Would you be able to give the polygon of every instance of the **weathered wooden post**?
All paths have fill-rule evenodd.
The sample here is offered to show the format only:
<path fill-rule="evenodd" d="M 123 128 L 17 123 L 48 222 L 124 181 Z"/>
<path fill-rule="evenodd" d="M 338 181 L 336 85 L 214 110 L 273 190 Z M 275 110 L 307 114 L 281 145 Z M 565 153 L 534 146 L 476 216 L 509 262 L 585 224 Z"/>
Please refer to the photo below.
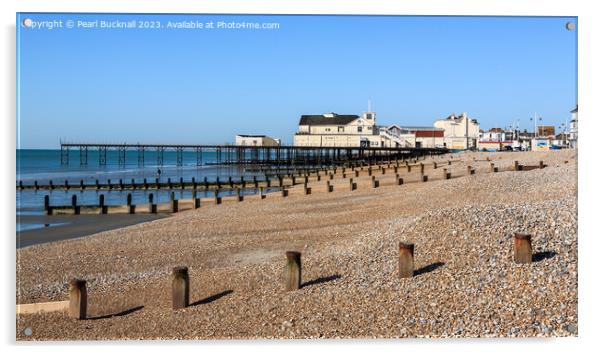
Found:
<path fill-rule="evenodd" d="M 451 174 L 450 171 L 449 173 L 447 168 L 443 168 L 443 179 L 445 179 L 446 180 L 451 178 Z"/>
<path fill-rule="evenodd" d="M 119 179 L 119 186 L 122 191 L 124 188 L 123 180 L 121 179 Z"/>
<path fill-rule="evenodd" d="M 383 166 L 381 169 L 382 176 L 383 175 L 387 174 L 386 173 L 386 168 Z"/>
<path fill-rule="evenodd" d="M 197 197 L 197 190 L 193 188 L 192 195 L 193 208 L 196 209 L 200 208 L 200 198 Z"/>
<path fill-rule="evenodd" d="M 491 162 L 490 165 L 490 173 L 494 173 L 495 171 L 495 166 L 493 162 Z"/>
<path fill-rule="evenodd" d="M 312 188 L 307 186 L 309 185 L 305 184 L 304 185 L 304 194 L 306 195 L 310 195 L 312 190 L 310 189 Z"/>
<path fill-rule="evenodd" d="M 69 190 L 70 188 L 70 184 L 69 186 L 68 180 L 65 180 L 64 186 L 66 190 Z"/>
<path fill-rule="evenodd" d="M 171 178 L 168 178 L 167 185 L 168 183 L 168 188 L 171 189 L 173 189 L 173 185 L 171 181 Z"/>
<path fill-rule="evenodd" d="M 228 183 L 230 188 L 233 188 L 233 181 L 231 176 L 229 176 L 228 179 Z"/>
<path fill-rule="evenodd" d="M 87 296 L 86 281 L 81 279 L 72 279 L 69 283 L 69 308 L 68 313 L 69 317 L 74 319 L 81 320 L 86 319 L 87 315 Z"/>
<path fill-rule="evenodd" d="M 203 180 L 203 182 L 205 190 L 207 190 L 209 186 L 207 177 L 205 176 Z"/>
<path fill-rule="evenodd" d="M 359 170 L 355 170 L 355 177 L 359 177 Z"/>
<path fill-rule="evenodd" d="M 216 183 L 217 189 L 220 189 L 221 187 L 221 182 L 219 178 L 219 176 L 217 176 L 216 179 Z"/>
<path fill-rule="evenodd" d="M 428 175 L 422 175 L 422 182 L 428 182 Z"/>
<path fill-rule="evenodd" d="M 368 175 L 371 176 L 372 176 L 372 166 L 369 166 L 368 169 Z"/>
<path fill-rule="evenodd" d="M 474 173 L 474 169 L 472 169 L 472 166 L 468 165 L 467 168 L 467 175 L 473 175 Z"/>
<path fill-rule="evenodd" d="M 330 184 L 330 181 L 327 181 L 326 186 L 327 184 L 327 191 L 328 193 L 333 192 L 333 188 L 334 186 Z"/>
<path fill-rule="evenodd" d="M 420 165 L 420 171 L 421 175 L 424 174 L 424 163 L 421 162 Z"/>
<path fill-rule="evenodd" d="M 374 188 L 378 188 L 379 186 L 379 180 L 375 179 L 372 179 L 372 187 Z"/>
<path fill-rule="evenodd" d="M 107 212 L 107 208 L 105 205 L 105 198 L 103 194 L 100 194 L 99 197 L 99 210 L 100 214 L 106 214 Z"/>
<path fill-rule="evenodd" d="M 219 194 L 219 189 L 216 189 L 214 192 L 214 201 L 216 205 L 220 205 L 222 202 L 222 198 Z"/>
<path fill-rule="evenodd" d="M 514 171 L 519 171 L 519 162 L 515 160 L 514 163 Z"/>
<path fill-rule="evenodd" d="M 353 191 L 357 189 L 357 184 L 358 183 L 354 182 L 353 178 L 350 178 L 350 191 Z"/>
<path fill-rule="evenodd" d="M 399 259 L 398 263 L 399 273 L 399 278 L 406 278 L 413 277 L 414 271 L 414 244 L 399 242 Z"/>
<path fill-rule="evenodd" d="M 282 187 L 281 193 L 282 197 L 288 197 L 289 193 L 289 191 L 285 188 L 287 187 Z"/>
<path fill-rule="evenodd" d="M 433 169 L 437 169 L 437 162 L 433 162 Z"/>
<path fill-rule="evenodd" d="M 52 215 L 52 210 L 49 203 L 49 195 L 45 195 L 44 198 L 44 210 L 45 210 L 47 215 Z"/>
<path fill-rule="evenodd" d="M 135 210 L 136 206 L 132 204 L 132 197 L 131 193 L 128 193 L 127 197 L 127 201 L 128 213 L 131 214 L 135 214 Z"/>
<path fill-rule="evenodd" d="M 71 199 L 72 208 L 73 208 L 75 216 L 80 214 L 80 208 L 77 204 L 77 196 L 74 194 Z"/>
<path fill-rule="evenodd" d="M 407 167 L 407 171 L 408 173 L 411 172 L 411 168 L 412 166 L 408 164 L 405 166 Z"/>
<path fill-rule="evenodd" d="M 238 202 L 242 202 L 244 200 L 244 196 L 242 195 L 241 188 L 237 188 L 237 198 Z"/>
<path fill-rule="evenodd" d="M 447 163 L 449 165 L 451 165 L 451 160 L 448 160 Z"/>
<path fill-rule="evenodd" d="M 36 191 L 40 189 L 39 188 L 38 182 L 36 179 L 34 182 L 34 186 Z"/>
<path fill-rule="evenodd" d="M 404 181 L 403 178 L 400 177 L 399 174 L 396 174 L 396 181 L 397 185 L 403 185 Z"/>
<path fill-rule="evenodd" d="M 84 179 L 80 179 L 80 189 L 82 192 L 85 188 L 83 180 Z"/>
<path fill-rule="evenodd" d="M 246 188 L 246 183 L 247 183 L 244 177 L 245 176 L 241 176 L 240 184 L 242 188 Z"/>
<path fill-rule="evenodd" d="M 185 189 L 185 184 L 183 178 L 184 177 L 180 177 L 180 187 L 181 189 Z"/>
<path fill-rule="evenodd" d="M 183 309 L 189 306 L 189 297 L 190 287 L 189 280 L 188 267 L 180 266 L 172 269 L 172 306 L 173 310 Z"/>
<path fill-rule="evenodd" d="M 266 195 L 264 193 L 264 187 L 260 187 L 260 199 L 265 199 L 266 197 Z"/>
<path fill-rule="evenodd" d="M 155 178 L 155 185 L 157 189 L 160 189 L 161 185 L 160 184 L 159 178 Z"/>
<path fill-rule="evenodd" d="M 49 180 L 49 187 L 51 191 L 52 189 L 53 191 L 54 187 L 52 180 Z"/>
<path fill-rule="evenodd" d="M 394 166 L 394 173 L 397 175 L 399 171 L 397 170 L 399 170 L 399 166 L 397 165 L 398 166 Z"/>
<path fill-rule="evenodd" d="M 301 286 L 301 253 L 294 251 L 287 251 L 285 255 L 286 255 L 285 282 L 285 288 L 287 291 L 298 290 Z"/>
<path fill-rule="evenodd" d="M 540 160 L 539 163 L 539 169 L 543 169 L 544 167 L 544 161 Z"/>
<path fill-rule="evenodd" d="M 283 178 L 282 176 L 278 174 L 277 176 L 279 185 L 279 187 L 283 187 Z"/>
<path fill-rule="evenodd" d="M 136 185 L 134 177 L 133 179 L 132 177 L 131 182 L 132 190 L 135 190 L 136 189 Z"/>
<path fill-rule="evenodd" d="M 258 188 L 258 184 L 257 177 L 255 176 L 253 176 L 253 183 L 255 188 Z"/>
<path fill-rule="evenodd" d="M 175 193 L 171 191 L 170 196 L 170 204 L 171 212 L 174 213 L 178 212 L 178 201 L 175 197 Z"/>
<path fill-rule="evenodd" d="M 532 254 L 531 235 L 527 234 L 515 233 L 514 238 L 514 261 L 519 264 L 530 263 L 532 262 Z"/>
<path fill-rule="evenodd" d="M 195 177 L 192 177 L 191 181 L 192 183 L 192 187 L 195 191 L 196 190 L 198 185 L 196 181 Z"/>
<path fill-rule="evenodd" d="M 148 195 L 149 209 L 149 213 L 154 214 L 158 213 L 157 212 L 157 206 L 154 202 L 154 198 L 153 193 L 151 193 Z"/>

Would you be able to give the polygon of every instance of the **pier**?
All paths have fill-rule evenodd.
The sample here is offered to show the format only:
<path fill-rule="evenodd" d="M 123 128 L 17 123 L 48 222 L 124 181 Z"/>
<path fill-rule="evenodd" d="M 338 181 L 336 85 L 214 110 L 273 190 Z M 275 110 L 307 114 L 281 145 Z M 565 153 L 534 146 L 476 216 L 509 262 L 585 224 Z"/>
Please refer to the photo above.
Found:
<path fill-rule="evenodd" d="M 79 165 L 84 166 L 88 165 L 90 158 L 96 158 L 100 166 L 106 165 L 108 161 L 107 151 L 117 152 L 117 165 L 126 165 L 126 151 L 137 151 L 135 158 L 138 165 L 142 166 L 147 162 L 146 154 L 154 151 L 155 163 L 160 166 L 167 165 L 183 166 L 184 152 L 194 153 L 196 157 L 196 165 L 200 166 L 209 162 L 203 160 L 203 153 L 211 153 L 216 158 L 208 163 L 223 165 L 271 165 L 275 166 L 320 165 L 328 164 L 333 165 L 344 165 L 353 162 L 365 162 L 370 164 L 385 161 L 403 160 L 411 158 L 444 154 L 449 150 L 445 148 L 373 147 L 341 147 L 279 146 L 250 146 L 228 145 L 197 145 L 175 144 L 129 144 L 73 143 L 61 142 L 61 165 L 70 165 L 70 150 L 79 150 Z M 165 152 L 175 152 L 175 161 L 167 161 Z"/>

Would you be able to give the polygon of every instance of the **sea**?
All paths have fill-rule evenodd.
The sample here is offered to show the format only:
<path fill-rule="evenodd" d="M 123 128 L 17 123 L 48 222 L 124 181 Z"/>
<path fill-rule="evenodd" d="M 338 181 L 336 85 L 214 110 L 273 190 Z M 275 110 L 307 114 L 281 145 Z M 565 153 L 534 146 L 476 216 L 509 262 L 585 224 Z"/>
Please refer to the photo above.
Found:
<path fill-rule="evenodd" d="M 90 150 L 87 155 L 87 164 L 80 164 L 80 150 L 70 150 L 67 164 L 61 164 L 61 151 L 56 149 L 16 149 L 16 183 L 22 181 L 24 185 L 33 185 L 35 180 L 41 185 L 47 185 L 51 180 L 55 186 L 67 182 L 75 187 L 69 190 L 59 189 L 50 190 L 16 189 L 17 232 L 43 227 L 44 224 L 20 221 L 19 216 L 44 215 L 44 196 L 49 195 L 51 205 L 69 205 L 73 194 L 77 195 L 78 205 L 97 205 L 100 193 L 105 195 L 105 205 L 124 205 L 128 192 L 132 194 L 132 204 L 144 204 L 148 202 L 148 194 L 153 192 L 156 203 L 168 203 L 170 191 L 166 189 L 158 190 L 100 190 L 87 189 L 82 192 L 78 187 L 82 179 L 85 184 L 94 184 L 97 179 L 101 183 L 118 183 L 120 179 L 129 184 L 133 178 L 136 183 L 142 183 L 145 177 L 151 183 L 158 177 L 160 182 L 165 183 L 170 179 L 176 184 L 182 178 L 189 183 L 193 177 L 200 182 L 207 176 L 208 181 L 214 181 L 219 177 L 221 181 L 226 181 L 230 175 L 234 180 L 243 176 L 250 179 L 254 176 L 261 180 L 265 174 L 250 166 L 228 165 L 218 165 L 215 152 L 203 152 L 201 165 L 197 165 L 197 155 L 195 151 L 182 151 L 182 165 L 176 166 L 176 151 L 163 151 L 163 165 L 158 164 L 157 151 L 144 151 L 144 165 L 138 165 L 138 151 L 126 151 L 125 163 L 120 165 L 117 151 L 107 150 L 106 164 L 100 165 L 98 151 Z M 173 189 L 177 199 L 192 198 L 192 190 Z M 199 197 L 213 196 L 212 192 L 206 196 L 201 188 L 197 193 Z M 224 196 L 231 192 L 225 192 Z"/>

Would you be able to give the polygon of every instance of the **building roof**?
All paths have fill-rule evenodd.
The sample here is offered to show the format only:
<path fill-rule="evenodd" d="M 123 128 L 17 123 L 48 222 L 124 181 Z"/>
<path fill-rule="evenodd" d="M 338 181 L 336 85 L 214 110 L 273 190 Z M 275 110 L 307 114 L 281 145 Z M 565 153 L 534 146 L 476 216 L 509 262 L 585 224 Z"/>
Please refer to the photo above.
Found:
<path fill-rule="evenodd" d="M 299 122 L 299 125 L 344 125 L 348 124 L 357 119 L 360 118 L 358 115 L 344 115 L 332 114 L 332 116 L 318 115 L 302 115 Z"/>
<path fill-rule="evenodd" d="M 501 128 L 492 128 L 487 132 L 492 133 L 502 133 L 505 131 Z"/>
<path fill-rule="evenodd" d="M 238 134 L 236 135 L 240 137 L 255 138 L 263 138 L 267 136 L 265 135 L 256 135 L 242 134 Z"/>
<path fill-rule="evenodd" d="M 399 127 L 404 130 L 415 131 L 444 131 L 444 129 L 443 128 L 439 128 L 426 126 L 401 126 L 403 127 Z"/>
<path fill-rule="evenodd" d="M 576 106 L 572 111 L 571 109 L 570 113 L 577 113 L 578 111 L 578 105 L 576 105 Z"/>

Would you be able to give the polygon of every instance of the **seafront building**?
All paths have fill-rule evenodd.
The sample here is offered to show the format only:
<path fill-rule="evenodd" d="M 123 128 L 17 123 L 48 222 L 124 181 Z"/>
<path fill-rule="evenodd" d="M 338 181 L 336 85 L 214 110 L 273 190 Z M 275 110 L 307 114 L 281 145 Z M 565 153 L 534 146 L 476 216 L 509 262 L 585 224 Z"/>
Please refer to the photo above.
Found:
<path fill-rule="evenodd" d="M 299 121 L 299 127 L 293 138 L 294 146 L 381 147 L 420 147 L 424 148 L 447 147 L 453 149 L 475 148 L 477 144 L 479 128 L 478 123 L 475 119 L 470 119 L 464 112 L 459 118 L 452 114 L 447 118 L 436 121 L 433 127 L 392 125 L 388 126 L 376 125 L 376 112 L 366 112 L 361 115 L 343 115 L 332 112 L 319 115 L 302 115 Z"/>
<path fill-rule="evenodd" d="M 240 134 L 235 136 L 235 145 L 240 146 L 280 146 L 280 139 L 272 138 L 265 135 L 248 135 Z"/>
<path fill-rule="evenodd" d="M 576 149 L 578 146 L 577 142 L 578 130 L 578 106 L 576 106 L 571 112 L 570 110 L 571 116 L 571 120 L 569 126 L 569 136 L 568 138 L 570 147 Z"/>
<path fill-rule="evenodd" d="M 443 146 L 453 150 L 459 150 L 476 149 L 479 138 L 479 132 L 480 130 L 478 121 L 468 117 L 467 113 L 463 112 L 459 117 L 452 114 L 443 119 L 436 120 L 434 123 L 434 127 L 443 129 L 444 133 Z"/>

